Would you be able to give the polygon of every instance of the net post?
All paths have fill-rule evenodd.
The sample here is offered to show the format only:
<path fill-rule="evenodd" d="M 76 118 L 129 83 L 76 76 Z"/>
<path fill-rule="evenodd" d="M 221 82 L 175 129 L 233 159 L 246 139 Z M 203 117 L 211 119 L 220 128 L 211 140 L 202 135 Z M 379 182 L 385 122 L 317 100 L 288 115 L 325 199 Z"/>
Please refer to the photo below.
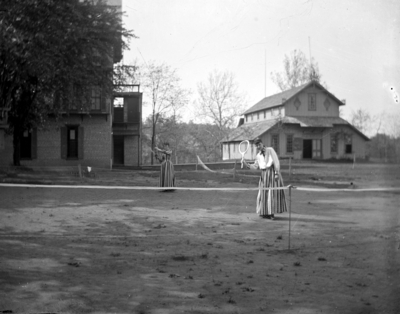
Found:
<path fill-rule="evenodd" d="M 289 190 L 289 229 L 288 246 L 288 250 L 292 249 L 291 248 L 291 195 L 292 185 L 290 185 L 288 186 Z"/>
<path fill-rule="evenodd" d="M 236 176 L 236 172 L 237 160 L 235 159 L 234 167 L 233 172 L 233 178 L 234 180 Z"/>
<path fill-rule="evenodd" d="M 198 156 L 196 156 L 196 169 L 195 169 L 197 173 L 198 169 Z"/>

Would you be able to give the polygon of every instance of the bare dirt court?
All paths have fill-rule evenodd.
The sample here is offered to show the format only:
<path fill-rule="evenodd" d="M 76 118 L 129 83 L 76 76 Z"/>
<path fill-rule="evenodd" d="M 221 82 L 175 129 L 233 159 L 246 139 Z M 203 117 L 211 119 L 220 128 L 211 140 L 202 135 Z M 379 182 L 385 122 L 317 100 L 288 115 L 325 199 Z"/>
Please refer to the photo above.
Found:
<path fill-rule="evenodd" d="M 291 234 L 289 251 L 289 213 L 281 214 L 273 221 L 259 218 L 255 212 L 256 191 L 222 191 L 218 190 L 161 192 L 153 190 L 92 189 L 0 187 L 0 313 L 215 313 L 400 313 L 400 191 L 355 191 L 362 188 L 399 187 L 400 171 L 398 166 L 359 164 L 353 170 L 350 164 L 317 164 L 313 168 L 299 167 L 291 179 L 284 173 L 285 184 L 314 188 L 354 188 L 353 191 L 333 191 L 329 192 L 292 190 Z M 177 178 L 180 187 L 216 187 L 253 188 L 257 186 L 257 177 L 238 177 L 233 181 L 231 176 L 178 171 Z M 129 179 L 132 185 L 157 186 L 158 174 L 134 173 Z M 125 182 L 109 181 L 104 177 L 93 180 L 92 184 L 119 185 Z"/>

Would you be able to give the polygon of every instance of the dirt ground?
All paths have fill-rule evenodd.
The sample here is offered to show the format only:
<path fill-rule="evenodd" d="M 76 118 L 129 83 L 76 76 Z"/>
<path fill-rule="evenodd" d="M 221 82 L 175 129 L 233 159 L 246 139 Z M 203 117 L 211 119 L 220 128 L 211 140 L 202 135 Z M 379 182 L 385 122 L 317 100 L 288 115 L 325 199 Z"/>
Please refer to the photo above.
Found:
<path fill-rule="evenodd" d="M 234 180 L 231 174 L 196 172 L 177 172 L 177 181 L 180 187 L 201 187 L 209 190 L 178 190 L 171 192 L 120 189 L 116 186 L 157 186 L 158 174 L 135 171 L 125 172 L 123 176 L 103 174 L 82 183 L 89 185 L 115 186 L 113 189 L 91 188 L 0 187 L 0 313 L 136 313 L 140 314 L 213 313 L 400 313 L 400 191 L 359 191 L 371 188 L 400 188 L 400 166 L 360 164 L 353 169 L 351 164 L 322 164 L 298 165 L 290 177 L 287 171 L 283 171 L 284 183 L 298 186 L 291 192 L 291 213 L 278 214 L 274 221 L 260 218 L 255 213 L 256 190 L 229 190 L 229 188 L 253 188 L 257 186 L 257 172 L 238 172 Z"/>

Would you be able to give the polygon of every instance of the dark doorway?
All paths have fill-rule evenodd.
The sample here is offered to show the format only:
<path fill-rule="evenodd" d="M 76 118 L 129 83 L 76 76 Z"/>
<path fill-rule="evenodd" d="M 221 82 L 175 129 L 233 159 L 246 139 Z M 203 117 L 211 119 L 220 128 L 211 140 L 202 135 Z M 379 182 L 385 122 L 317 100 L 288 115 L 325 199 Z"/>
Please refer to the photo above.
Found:
<path fill-rule="evenodd" d="M 78 127 L 76 126 L 69 126 L 68 128 L 67 141 L 67 157 L 70 158 L 78 158 Z"/>
<path fill-rule="evenodd" d="M 20 145 L 20 158 L 25 159 L 31 159 L 31 141 L 32 143 L 31 137 L 31 133 L 27 131 L 25 131 L 22 136 L 21 138 Z"/>
<path fill-rule="evenodd" d="M 113 159 L 113 163 L 116 164 L 123 165 L 124 163 L 124 136 L 113 136 L 113 147 L 114 145 L 113 153 L 114 157 Z"/>
<path fill-rule="evenodd" d="M 311 159 L 312 157 L 312 140 L 310 139 L 307 139 L 303 140 L 303 158 L 306 159 Z"/>

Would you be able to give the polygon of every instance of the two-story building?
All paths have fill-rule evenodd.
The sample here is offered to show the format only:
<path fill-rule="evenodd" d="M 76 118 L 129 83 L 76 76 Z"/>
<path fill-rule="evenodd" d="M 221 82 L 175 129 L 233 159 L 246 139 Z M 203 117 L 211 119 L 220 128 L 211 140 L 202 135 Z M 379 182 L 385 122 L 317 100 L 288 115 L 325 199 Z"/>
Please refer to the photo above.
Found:
<path fill-rule="evenodd" d="M 139 166 L 141 162 L 141 127 L 142 95 L 138 85 L 132 85 L 130 90 L 113 94 L 112 90 L 105 91 L 93 87 L 91 98 L 90 108 L 84 112 L 70 107 L 58 120 L 49 115 L 46 128 L 39 130 L 35 128 L 25 132 L 21 141 L 21 164 L 25 166 L 74 166 L 78 165 L 111 169 L 113 164 L 135 166 Z M 0 112 L 0 166 L 9 166 L 13 164 L 13 134 L 7 134 L 7 111 L 4 107 Z M 113 64 L 122 60 L 121 42 L 116 42 L 113 48 L 113 60 L 110 64 L 110 72 Z M 108 0 L 109 5 L 118 6 L 120 11 L 122 5 L 121 0 Z"/>
<path fill-rule="evenodd" d="M 265 98 L 244 112 L 244 116 L 240 121 L 238 128 L 234 129 L 222 142 L 222 150 L 223 160 L 240 159 L 241 155 L 239 151 L 239 145 L 241 141 L 246 140 L 252 141 L 257 137 L 261 138 L 265 145 L 273 147 L 280 157 L 290 157 L 296 159 L 333 159 L 362 158 L 366 158 L 366 143 L 370 139 L 348 122 L 339 116 L 339 107 L 345 105 L 345 101 L 341 101 L 316 81 L 312 81 L 303 85 Z M 257 152 L 253 143 L 245 155 L 245 159 L 254 159 Z"/>

